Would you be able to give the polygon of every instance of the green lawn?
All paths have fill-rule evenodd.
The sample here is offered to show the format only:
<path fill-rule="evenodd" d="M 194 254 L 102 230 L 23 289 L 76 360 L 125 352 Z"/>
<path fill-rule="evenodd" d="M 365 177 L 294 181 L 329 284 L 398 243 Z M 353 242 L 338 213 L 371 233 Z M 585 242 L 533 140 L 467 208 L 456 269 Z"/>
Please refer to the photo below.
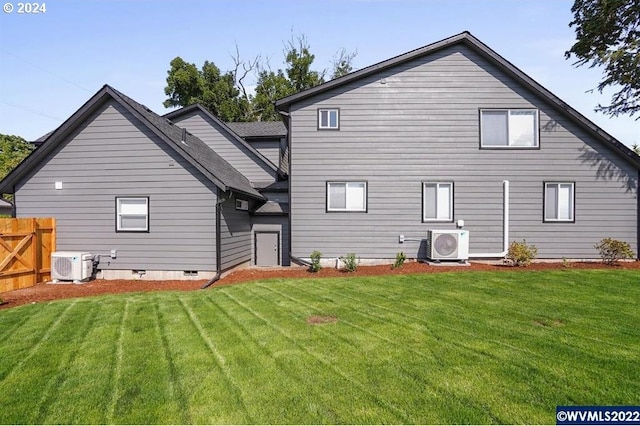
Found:
<path fill-rule="evenodd" d="M 405 276 L 303 280 L 273 280 L 192 292 L 163 292 L 94 297 L 23 306 L 0 312 L 0 424 L 127 423 L 555 423 L 555 405 L 634 405 L 640 400 L 640 278 L 636 270 L 565 270 L 550 271 L 466 272 Z M 336 317 L 337 322 L 308 324 L 310 316 Z"/>

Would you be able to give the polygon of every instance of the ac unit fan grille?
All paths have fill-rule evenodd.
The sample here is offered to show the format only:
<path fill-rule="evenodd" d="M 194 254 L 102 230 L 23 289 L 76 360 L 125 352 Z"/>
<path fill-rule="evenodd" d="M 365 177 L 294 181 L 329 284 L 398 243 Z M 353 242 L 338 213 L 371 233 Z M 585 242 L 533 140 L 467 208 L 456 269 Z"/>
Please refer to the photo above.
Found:
<path fill-rule="evenodd" d="M 443 256 L 449 256 L 457 250 L 458 246 L 458 242 L 455 236 L 451 234 L 439 234 L 433 243 L 434 250 L 438 255 Z"/>
<path fill-rule="evenodd" d="M 54 259 L 54 268 L 56 273 L 61 277 L 67 277 L 71 276 L 72 272 L 72 263 L 70 259 L 66 257 L 59 257 Z"/>

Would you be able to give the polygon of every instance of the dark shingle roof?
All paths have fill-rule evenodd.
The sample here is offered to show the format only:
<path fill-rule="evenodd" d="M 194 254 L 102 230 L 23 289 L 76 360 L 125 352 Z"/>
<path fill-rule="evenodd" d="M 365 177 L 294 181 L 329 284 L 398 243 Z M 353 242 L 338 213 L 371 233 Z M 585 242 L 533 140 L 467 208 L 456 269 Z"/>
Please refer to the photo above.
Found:
<path fill-rule="evenodd" d="M 593 136 L 612 148 L 628 161 L 636 167 L 640 169 L 640 158 L 632 150 L 610 135 L 534 80 L 467 31 L 392 58 L 340 77 L 317 86 L 280 99 L 275 102 L 276 110 L 285 111 L 294 103 L 358 80 L 381 71 L 436 52 L 454 45 L 461 43 L 470 48 L 492 63 L 502 71 L 555 107 L 563 114 Z"/>
<path fill-rule="evenodd" d="M 180 155 L 197 169 L 208 179 L 224 191 L 233 190 L 259 200 L 264 200 L 263 196 L 252 187 L 250 181 L 199 139 L 140 104 L 106 84 L 87 102 L 47 138 L 41 148 L 37 149 L 0 182 L 0 193 L 12 193 L 14 185 L 53 150 L 53 147 L 57 144 L 82 123 L 103 101 L 107 96 L 112 98 L 135 116 L 154 133 L 163 140 Z M 183 137 L 187 140 L 183 144 Z"/>
<path fill-rule="evenodd" d="M 278 137 L 282 137 L 286 136 L 287 132 L 285 125 L 279 121 L 268 121 L 266 122 L 227 122 L 226 125 L 242 138 L 255 138 Z"/>

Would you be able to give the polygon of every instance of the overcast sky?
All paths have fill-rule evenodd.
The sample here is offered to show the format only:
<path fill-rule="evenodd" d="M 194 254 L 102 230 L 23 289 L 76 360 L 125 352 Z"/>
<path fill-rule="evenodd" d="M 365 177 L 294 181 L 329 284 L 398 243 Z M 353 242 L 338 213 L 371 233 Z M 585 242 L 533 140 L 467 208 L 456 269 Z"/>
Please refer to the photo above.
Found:
<path fill-rule="evenodd" d="M 36 14 L 18 13 L 18 1 L 0 0 L 5 7 L 0 16 L 0 133 L 13 134 L 32 140 L 56 128 L 105 84 L 109 84 L 160 114 L 168 111 L 162 105 L 169 61 L 177 56 L 201 66 L 205 59 L 212 61 L 224 71 L 232 68 L 231 56 L 237 45 L 243 58 L 249 59 L 257 55 L 268 58 L 272 68 L 283 67 L 283 42 L 298 34 L 305 34 L 316 57 L 315 68 L 329 68 L 334 54 L 341 48 L 359 52 L 354 62 L 356 70 L 467 30 L 537 81 L 626 145 L 640 144 L 640 122 L 627 116 L 612 118 L 593 112 L 594 106 L 608 101 L 610 96 L 591 92 L 602 78 L 600 69 L 575 68 L 563 55 L 575 39 L 574 31 L 570 28 L 572 0 L 321 0 L 206 1 L 202 0 L 51 0 L 45 2 L 47 12 Z M 13 12 L 7 14 L 7 3 L 13 6 Z"/>

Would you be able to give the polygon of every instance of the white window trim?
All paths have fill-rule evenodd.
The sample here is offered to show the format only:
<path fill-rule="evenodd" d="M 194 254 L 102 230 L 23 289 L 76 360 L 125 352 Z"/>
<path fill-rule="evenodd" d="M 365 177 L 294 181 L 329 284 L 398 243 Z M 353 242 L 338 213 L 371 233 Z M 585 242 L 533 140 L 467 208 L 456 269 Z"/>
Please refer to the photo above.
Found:
<path fill-rule="evenodd" d="M 454 182 L 439 182 L 430 181 L 426 182 L 423 182 L 422 187 L 423 208 L 422 209 L 423 222 L 453 222 L 454 210 L 453 212 L 454 204 Z M 437 197 L 439 186 L 449 186 L 450 190 L 448 204 L 449 202 L 449 217 L 445 218 L 428 218 L 426 215 L 427 207 L 426 192 L 425 190 L 427 185 L 436 185 L 436 217 L 438 209 L 437 203 L 438 195 Z"/>
<path fill-rule="evenodd" d="M 149 232 L 149 197 L 145 196 L 137 196 L 135 197 L 126 196 L 122 197 L 116 197 L 116 232 Z M 122 205 L 121 200 L 144 200 L 145 204 L 145 209 L 146 211 L 144 215 L 145 219 L 145 228 L 126 228 L 122 227 L 121 219 L 123 215 L 121 207 Z M 142 216 L 140 213 L 138 216 Z"/>
<path fill-rule="evenodd" d="M 326 181 L 326 212 L 367 212 L 368 206 L 368 183 L 365 181 Z M 348 193 L 347 189 L 350 184 L 359 185 L 364 185 L 363 204 L 363 208 L 355 209 L 346 207 L 349 205 L 348 200 Z M 331 208 L 331 195 L 330 186 L 333 185 L 345 185 L 345 198 L 345 208 Z"/>
<path fill-rule="evenodd" d="M 317 113 L 318 127 L 319 130 L 340 130 L 340 108 L 319 108 Z M 329 124 L 331 123 L 330 116 L 331 112 L 336 112 L 336 125 L 337 126 L 333 127 Z M 322 122 L 321 118 L 322 112 L 328 112 L 327 121 L 327 125 L 322 127 Z"/>
<path fill-rule="evenodd" d="M 547 182 L 544 182 L 543 193 L 544 200 L 543 207 L 543 222 L 550 222 L 575 223 L 575 182 L 568 182 L 551 181 Z M 547 196 L 547 187 L 550 185 L 556 185 L 558 189 L 556 192 L 556 216 L 560 216 L 558 210 L 560 206 L 560 185 L 569 185 L 571 189 L 569 196 L 569 206 L 570 218 L 547 218 L 547 207 L 548 203 Z"/>
<path fill-rule="evenodd" d="M 481 148 L 490 149 L 539 149 L 540 145 L 540 134 L 539 113 L 539 109 L 527 108 L 513 108 L 509 109 L 495 108 L 496 109 L 488 108 L 480 109 L 480 144 Z M 511 112 L 535 112 L 534 136 L 535 144 L 530 146 L 513 145 L 509 145 L 509 117 Z M 505 112 L 507 115 L 507 145 L 502 146 L 500 145 L 485 145 L 484 142 L 482 127 L 483 118 L 482 116 L 484 111 L 489 112 Z"/>

